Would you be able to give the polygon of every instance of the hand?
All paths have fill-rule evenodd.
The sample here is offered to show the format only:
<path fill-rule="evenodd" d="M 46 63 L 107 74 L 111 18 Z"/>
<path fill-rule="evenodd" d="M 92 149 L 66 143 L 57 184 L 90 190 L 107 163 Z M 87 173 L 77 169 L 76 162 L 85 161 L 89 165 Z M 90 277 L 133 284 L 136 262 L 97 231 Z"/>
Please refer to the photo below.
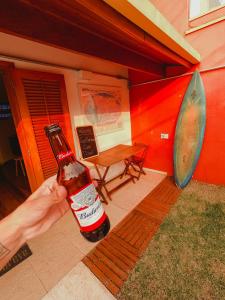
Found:
<path fill-rule="evenodd" d="M 28 240 L 38 235 L 47 231 L 59 218 L 63 216 L 69 207 L 65 199 L 67 195 L 66 189 L 58 184 L 55 176 L 46 180 L 26 201 L 13 212 L 11 219 L 19 225 L 22 229 L 25 240 Z"/>
<path fill-rule="evenodd" d="M 68 208 L 68 205 L 66 201 L 67 192 L 65 188 L 57 183 L 55 176 L 45 181 L 31 196 L 12 213 L 0 221 L 0 270 L 26 241 L 43 233 L 49 229 L 59 218 L 63 216 Z"/>

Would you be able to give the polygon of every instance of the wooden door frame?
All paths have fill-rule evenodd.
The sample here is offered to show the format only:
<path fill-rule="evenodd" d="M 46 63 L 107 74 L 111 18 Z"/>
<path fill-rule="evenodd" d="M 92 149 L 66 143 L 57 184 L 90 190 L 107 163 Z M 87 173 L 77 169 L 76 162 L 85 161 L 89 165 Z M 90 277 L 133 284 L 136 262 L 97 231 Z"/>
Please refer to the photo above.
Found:
<path fill-rule="evenodd" d="M 67 99 L 65 83 L 65 79 L 63 74 L 45 72 L 36 70 L 18 69 L 13 72 L 14 78 L 13 76 L 16 91 L 20 101 L 19 106 L 21 118 L 21 122 L 24 128 L 25 137 L 29 137 L 29 142 L 26 147 L 25 155 L 29 155 L 29 162 L 28 160 L 30 175 L 33 180 L 31 187 L 32 191 L 38 188 L 45 179 L 44 174 L 42 168 L 41 159 L 39 153 L 38 148 L 35 137 L 33 127 L 26 95 L 25 90 L 21 78 L 27 78 L 35 80 L 59 80 L 60 84 L 61 96 L 61 102 L 63 109 L 64 119 L 66 127 L 66 131 L 65 134 L 70 145 L 74 152 L 74 145 L 72 133 L 71 123 Z"/>
<path fill-rule="evenodd" d="M 21 85 L 19 74 L 29 74 L 31 77 L 35 73 L 44 78 L 58 77 L 64 80 L 60 80 L 62 96 L 62 103 L 64 114 L 66 129 L 66 135 L 69 143 L 73 151 L 75 151 L 74 143 L 72 133 L 71 121 L 69 111 L 66 92 L 65 81 L 63 74 L 50 73 L 33 70 L 16 69 L 14 63 L 10 62 L 0 61 L 0 70 L 3 74 L 3 80 L 7 91 L 8 99 L 11 109 L 13 118 L 22 154 L 30 186 L 32 192 L 37 189 L 39 185 L 43 182 L 44 178 L 42 172 L 37 172 L 36 168 L 38 167 L 41 168 L 40 160 L 37 148 L 36 143 L 32 139 L 33 134 L 29 135 L 28 127 L 31 128 L 31 122 L 28 108 L 25 104 L 26 101 L 23 87 Z M 32 140 L 33 149 L 34 153 L 30 151 L 30 147 Z"/>
<path fill-rule="evenodd" d="M 7 93 L 8 99 L 10 106 L 14 123 L 22 154 L 24 162 L 27 175 L 31 190 L 34 191 L 36 187 L 36 183 L 35 176 L 32 166 L 32 163 L 30 159 L 29 154 L 27 150 L 27 141 L 25 133 L 21 119 L 20 108 L 19 110 L 17 95 L 15 86 L 14 81 L 14 73 L 15 67 L 14 63 L 10 62 L 0 61 L 0 71 L 2 72 L 3 76 L 3 80 Z"/>

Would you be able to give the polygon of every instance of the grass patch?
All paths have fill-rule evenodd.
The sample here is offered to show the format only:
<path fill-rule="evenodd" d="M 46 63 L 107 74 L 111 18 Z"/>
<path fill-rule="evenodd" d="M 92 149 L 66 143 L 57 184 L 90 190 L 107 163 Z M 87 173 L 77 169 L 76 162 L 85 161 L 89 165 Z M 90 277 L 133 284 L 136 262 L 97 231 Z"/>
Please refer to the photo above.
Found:
<path fill-rule="evenodd" d="M 184 190 L 176 203 L 150 243 L 146 251 L 130 275 L 127 281 L 124 285 L 118 298 L 122 300 L 126 299 L 160 299 L 158 300 L 167 299 L 210 299 L 220 300 L 225 299 L 225 187 L 203 184 L 192 181 Z"/>

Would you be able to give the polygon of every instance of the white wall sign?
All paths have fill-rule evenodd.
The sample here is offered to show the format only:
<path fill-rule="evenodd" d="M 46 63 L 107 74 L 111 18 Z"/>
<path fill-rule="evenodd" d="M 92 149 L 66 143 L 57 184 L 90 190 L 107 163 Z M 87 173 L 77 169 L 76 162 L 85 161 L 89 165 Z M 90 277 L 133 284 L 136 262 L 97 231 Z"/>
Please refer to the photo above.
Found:
<path fill-rule="evenodd" d="M 79 93 L 80 97 L 81 109 L 85 124 L 89 124 L 94 126 L 96 135 L 99 135 L 123 129 L 122 110 L 122 93 L 121 88 L 117 88 L 115 87 L 85 84 L 79 84 Z"/>

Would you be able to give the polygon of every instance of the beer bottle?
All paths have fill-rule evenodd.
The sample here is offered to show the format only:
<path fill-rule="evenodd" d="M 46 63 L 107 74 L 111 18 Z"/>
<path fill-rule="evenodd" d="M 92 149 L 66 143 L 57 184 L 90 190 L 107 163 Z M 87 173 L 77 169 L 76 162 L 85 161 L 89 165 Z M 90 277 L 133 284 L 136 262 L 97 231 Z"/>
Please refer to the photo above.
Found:
<path fill-rule="evenodd" d="M 110 222 L 104 210 L 99 196 L 91 179 L 89 171 L 87 167 L 78 161 L 77 161 L 64 136 L 61 127 L 57 124 L 53 124 L 44 128 L 54 154 L 58 164 L 58 168 L 57 181 L 67 189 L 68 194 L 67 199 L 74 216 L 80 227 L 80 232 L 88 241 L 95 242 L 104 237 L 108 232 L 110 228 Z"/>

